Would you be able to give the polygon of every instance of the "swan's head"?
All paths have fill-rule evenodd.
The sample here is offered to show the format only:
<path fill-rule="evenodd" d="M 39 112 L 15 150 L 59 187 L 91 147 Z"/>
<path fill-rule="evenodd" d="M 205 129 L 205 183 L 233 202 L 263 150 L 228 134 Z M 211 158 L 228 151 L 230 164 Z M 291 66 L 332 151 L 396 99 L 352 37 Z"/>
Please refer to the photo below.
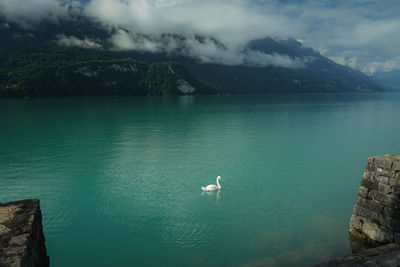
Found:
<path fill-rule="evenodd" d="M 221 176 L 218 176 L 217 178 L 218 180 L 222 180 Z"/>

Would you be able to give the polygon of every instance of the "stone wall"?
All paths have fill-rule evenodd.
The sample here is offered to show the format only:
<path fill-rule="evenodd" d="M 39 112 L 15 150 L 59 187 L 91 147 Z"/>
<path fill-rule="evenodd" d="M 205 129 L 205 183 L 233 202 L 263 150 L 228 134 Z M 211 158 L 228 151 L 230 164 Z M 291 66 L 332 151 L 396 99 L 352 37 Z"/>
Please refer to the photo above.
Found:
<path fill-rule="evenodd" d="M 49 258 L 46 253 L 45 240 L 42 228 L 42 217 L 39 200 L 24 200 L 20 201 L 12 202 L 1 204 L 0 202 L 0 267 L 9 266 L 27 266 L 31 267 L 40 266 L 49 266 Z"/>
<path fill-rule="evenodd" d="M 400 258 L 400 245 L 393 243 L 391 243 L 368 249 L 342 257 L 336 259 L 328 262 L 316 265 L 313 267 L 336 267 L 341 266 L 345 267 L 358 266 L 372 266 L 376 267 L 381 266 L 399 266 Z"/>
<path fill-rule="evenodd" d="M 350 222 L 350 237 L 368 243 L 384 244 L 393 242 L 400 243 L 400 154 L 393 154 L 368 158 L 360 188 L 359 189 L 358 196 Z"/>

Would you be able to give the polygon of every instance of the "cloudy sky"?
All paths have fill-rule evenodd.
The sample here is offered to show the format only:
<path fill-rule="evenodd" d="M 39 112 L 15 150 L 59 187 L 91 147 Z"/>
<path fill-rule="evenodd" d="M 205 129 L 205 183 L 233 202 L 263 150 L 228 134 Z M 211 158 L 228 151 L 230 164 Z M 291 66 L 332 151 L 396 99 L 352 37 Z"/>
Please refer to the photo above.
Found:
<path fill-rule="evenodd" d="M 314 49 L 338 63 L 357 69 L 369 74 L 379 71 L 387 71 L 400 69 L 400 0 L 325 0 L 247 0 L 101 0 L 73 1 L 64 1 L 63 5 L 59 0 L 0 0 L 0 14 L 8 20 L 29 26 L 46 18 L 56 22 L 62 19 L 69 19 L 75 11 L 71 7 L 81 7 L 85 16 L 107 27 L 120 27 L 129 31 L 119 30 L 109 39 L 118 49 L 132 49 L 154 51 L 171 51 L 177 44 L 172 40 L 160 39 L 163 33 L 177 33 L 187 37 L 198 35 L 213 37 L 223 42 L 229 53 L 222 53 L 209 38 L 201 45 L 192 38 L 188 38 L 184 51 L 189 55 L 196 53 L 204 62 L 216 60 L 228 64 L 243 64 L 251 59 L 254 65 L 264 65 L 273 64 L 291 67 L 300 67 L 305 63 L 298 59 L 290 59 L 284 55 L 248 54 L 244 55 L 237 52 L 250 40 L 268 36 L 279 39 L 293 38 Z M 66 45 L 81 44 L 87 47 L 99 47 L 95 40 L 79 40 L 72 36 L 66 36 L 60 33 L 58 43 Z M 135 33 L 143 33 L 152 35 L 152 40 L 142 39 Z"/>

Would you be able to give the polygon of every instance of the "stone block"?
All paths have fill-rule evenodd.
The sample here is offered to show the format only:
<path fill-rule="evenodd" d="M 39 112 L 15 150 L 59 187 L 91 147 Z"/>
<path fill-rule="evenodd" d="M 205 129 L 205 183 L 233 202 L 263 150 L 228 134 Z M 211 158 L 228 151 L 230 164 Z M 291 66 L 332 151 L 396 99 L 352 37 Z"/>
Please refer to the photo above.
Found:
<path fill-rule="evenodd" d="M 386 226 L 386 218 L 383 214 L 379 214 L 377 222 L 378 225 L 382 226 Z"/>
<path fill-rule="evenodd" d="M 338 258 L 334 260 L 313 266 L 314 267 L 349 267 L 353 266 L 360 267 L 377 267 L 381 266 L 390 267 L 399 266 L 400 256 L 400 245 L 393 243 L 382 245 L 377 244 L 376 243 L 377 247 L 373 247 L 360 245 L 359 241 L 354 239 L 350 239 L 350 244 L 354 253 Z"/>
<path fill-rule="evenodd" d="M 398 244 L 400 244 L 400 233 L 399 232 L 395 232 L 393 233 L 394 235 L 394 242 Z"/>
<path fill-rule="evenodd" d="M 398 180 L 400 180 L 400 171 L 397 171 L 395 175 L 395 179 Z"/>
<path fill-rule="evenodd" d="M 366 187 L 360 186 L 358 193 L 358 195 L 362 198 L 367 199 L 368 195 L 368 191 L 369 191 Z"/>
<path fill-rule="evenodd" d="M 366 179 L 362 179 L 361 184 L 364 187 L 370 190 L 378 190 L 378 184 L 377 182 Z"/>
<path fill-rule="evenodd" d="M 384 176 L 390 178 L 394 178 L 396 173 L 394 170 L 382 168 L 377 168 L 376 175 L 377 176 Z"/>
<path fill-rule="evenodd" d="M 384 168 L 391 169 L 393 163 L 393 159 L 387 155 L 383 156 L 377 157 L 374 159 L 374 165 Z"/>
<path fill-rule="evenodd" d="M 368 194 L 368 198 L 373 200 L 377 202 L 381 205 L 384 206 L 388 206 L 388 207 L 400 209 L 400 200 L 397 198 L 390 195 L 385 194 L 375 190 L 371 190 Z"/>
<path fill-rule="evenodd" d="M 368 195 L 369 198 L 375 201 L 380 203 L 384 206 L 386 206 L 386 203 L 389 202 L 388 195 L 382 193 L 376 190 L 371 190 Z"/>
<path fill-rule="evenodd" d="M 391 196 L 395 197 L 400 199 L 400 185 L 394 185 L 396 186 L 392 186 L 391 189 L 392 191 Z"/>
<path fill-rule="evenodd" d="M 394 186 L 400 186 L 400 179 L 389 179 L 389 185 Z"/>
<path fill-rule="evenodd" d="M 389 184 L 389 178 L 385 176 L 379 176 L 375 177 L 375 179 L 378 183 L 385 184 Z"/>
<path fill-rule="evenodd" d="M 10 241 L 9 239 L 9 244 L 12 245 L 17 244 L 15 245 L 22 246 L 28 242 L 28 238 L 30 237 L 28 233 L 24 233 L 26 234 L 22 234 L 17 236 L 11 237 Z"/>
<path fill-rule="evenodd" d="M 376 225 L 378 224 L 368 221 L 370 220 L 365 220 L 362 226 L 362 232 L 372 240 L 377 242 L 384 243 L 393 242 L 393 232 L 386 228 L 387 227 Z"/>
<path fill-rule="evenodd" d="M 375 164 L 374 163 L 374 157 L 368 157 L 367 159 L 367 163 L 371 165 Z"/>
<path fill-rule="evenodd" d="M 350 230 L 352 229 L 361 230 L 362 228 L 363 221 L 362 217 L 356 215 L 352 215 L 350 221 Z"/>
<path fill-rule="evenodd" d="M 395 170 L 400 170 L 400 160 L 396 160 L 393 162 L 392 169 Z"/>
<path fill-rule="evenodd" d="M 358 205 L 355 205 L 354 210 L 353 208 L 353 213 L 354 215 L 362 217 L 366 219 L 374 222 L 378 222 L 379 218 L 379 213 L 372 211 L 366 208 L 364 208 Z"/>
<path fill-rule="evenodd" d="M 379 183 L 378 186 L 378 191 L 384 193 L 384 194 L 388 194 L 392 193 L 392 187 L 390 185 L 384 184 Z"/>
<path fill-rule="evenodd" d="M 368 217 L 365 211 L 366 209 L 356 204 L 353 209 L 353 215 L 359 216 L 361 217 L 368 218 L 369 220 L 369 215 Z"/>
<path fill-rule="evenodd" d="M 392 218 L 393 217 L 385 217 L 385 224 L 384 224 L 385 226 L 393 231 L 395 231 L 400 232 L 400 220 Z"/>
<path fill-rule="evenodd" d="M 400 209 L 400 199 L 391 195 L 390 194 L 386 200 L 387 202 L 386 201 L 386 206 L 391 207 L 389 208 Z"/>
<path fill-rule="evenodd" d="M 356 206 L 358 206 L 362 208 L 367 209 L 376 213 L 382 213 L 384 207 L 379 203 L 375 201 L 366 199 L 359 197 L 356 202 Z"/>
<path fill-rule="evenodd" d="M 365 168 L 364 172 L 363 177 L 367 179 L 371 179 L 375 176 L 376 176 L 377 171 L 377 167 L 373 165 L 369 164 L 368 163 L 365 167 Z"/>
<path fill-rule="evenodd" d="M 362 214 L 362 210 L 363 208 L 357 204 L 355 204 L 353 208 L 353 215 L 359 216 L 363 216 Z"/>

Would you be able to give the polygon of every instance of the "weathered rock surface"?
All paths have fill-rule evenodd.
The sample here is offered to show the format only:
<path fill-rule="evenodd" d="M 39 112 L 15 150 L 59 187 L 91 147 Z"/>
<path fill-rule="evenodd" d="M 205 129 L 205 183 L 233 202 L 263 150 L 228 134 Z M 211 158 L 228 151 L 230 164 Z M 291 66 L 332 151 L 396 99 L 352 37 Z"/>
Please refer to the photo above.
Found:
<path fill-rule="evenodd" d="M 3 204 L 0 203 L 0 267 L 11 266 L 27 266 L 31 267 L 40 266 L 49 266 L 49 258 L 46 253 L 45 240 L 42 227 L 42 217 L 39 200 L 22 200 Z"/>
<path fill-rule="evenodd" d="M 323 267 L 336 266 L 376 266 L 400 266 L 400 248 L 399 244 L 392 243 L 361 251 L 358 253 L 351 254 L 347 256 L 341 257 L 329 262 L 320 264 L 315 266 Z"/>
<path fill-rule="evenodd" d="M 394 154 L 368 158 L 360 188 L 358 194 L 358 198 L 354 207 L 353 215 L 350 221 L 350 229 L 349 231 L 351 238 L 356 238 L 362 240 L 367 243 L 377 243 L 384 244 L 394 242 L 398 243 L 400 235 L 400 154 Z"/>

